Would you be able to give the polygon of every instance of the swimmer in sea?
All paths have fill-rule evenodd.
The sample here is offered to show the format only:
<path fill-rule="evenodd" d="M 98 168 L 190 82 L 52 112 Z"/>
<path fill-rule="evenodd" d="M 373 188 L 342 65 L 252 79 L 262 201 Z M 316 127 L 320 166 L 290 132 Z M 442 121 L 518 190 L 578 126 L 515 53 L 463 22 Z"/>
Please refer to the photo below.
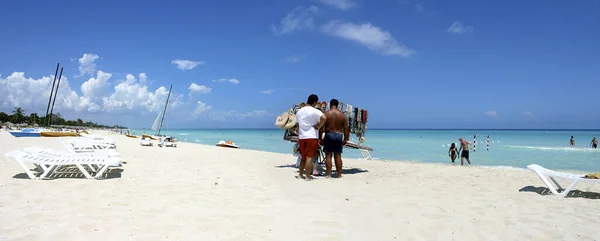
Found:
<path fill-rule="evenodd" d="M 464 159 L 466 158 L 467 161 L 469 165 L 471 164 L 469 158 L 469 147 L 471 144 L 472 143 L 465 140 L 461 137 L 459 140 L 461 147 L 460 145 L 459 153 L 462 149 L 461 156 L 461 166 L 464 165 Z"/>
<path fill-rule="evenodd" d="M 597 148 L 598 141 L 596 137 L 593 137 L 592 142 L 591 140 L 590 144 L 594 150 L 595 149 Z"/>
<path fill-rule="evenodd" d="M 448 154 L 451 158 L 452 163 L 454 163 L 456 158 L 457 158 L 458 155 L 458 151 L 455 145 L 455 143 L 452 143 L 450 149 L 449 148 Z"/>
<path fill-rule="evenodd" d="M 570 141 L 570 146 L 573 147 L 574 147 L 575 141 L 574 142 L 574 138 L 572 135 Z"/>

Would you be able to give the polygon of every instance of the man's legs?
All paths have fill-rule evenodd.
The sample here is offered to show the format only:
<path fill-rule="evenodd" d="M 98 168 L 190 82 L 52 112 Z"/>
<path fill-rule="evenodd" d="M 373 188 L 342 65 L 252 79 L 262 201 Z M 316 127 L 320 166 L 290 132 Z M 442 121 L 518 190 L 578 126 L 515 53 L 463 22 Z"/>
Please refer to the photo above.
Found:
<path fill-rule="evenodd" d="M 342 176 L 342 159 L 341 154 L 343 153 L 339 152 L 341 153 L 334 153 L 335 162 L 336 168 L 337 178 L 341 178 Z"/>
<path fill-rule="evenodd" d="M 311 176 L 313 169 L 313 165 L 312 161 L 313 157 L 315 157 L 318 146 L 318 142 L 317 139 L 306 139 L 308 140 L 303 140 L 305 141 L 305 145 L 301 147 L 306 153 L 305 157 L 303 157 L 303 162 L 304 160 L 305 164 L 304 168 L 306 177 L 304 178 L 307 180 L 311 180 Z"/>
<path fill-rule="evenodd" d="M 314 157 L 308 157 L 303 160 L 305 163 L 305 174 L 306 176 L 305 179 L 310 181 L 313 168 L 312 159 Z"/>
<path fill-rule="evenodd" d="M 306 161 L 306 152 L 304 151 L 306 144 L 304 140 L 299 140 L 298 143 L 299 143 L 300 153 L 300 160 L 298 176 L 300 178 L 304 178 L 303 173 L 305 167 Z"/>
<path fill-rule="evenodd" d="M 331 178 L 332 170 L 332 152 L 327 152 L 325 153 L 326 161 L 325 159 L 326 167 L 326 172 L 327 178 Z"/>

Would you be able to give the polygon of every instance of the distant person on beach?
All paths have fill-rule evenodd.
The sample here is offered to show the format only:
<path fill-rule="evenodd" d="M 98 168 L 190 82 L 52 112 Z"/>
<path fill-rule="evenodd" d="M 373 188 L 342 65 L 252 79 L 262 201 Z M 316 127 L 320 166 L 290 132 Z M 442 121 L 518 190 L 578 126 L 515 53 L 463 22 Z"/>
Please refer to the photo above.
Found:
<path fill-rule="evenodd" d="M 596 137 L 593 137 L 592 142 L 591 140 L 590 144 L 594 150 L 595 149 L 597 148 L 598 140 L 597 141 Z"/>
<path fill-rule="evenodd" d="M 469 146 L 472 143 L 465 140 L 461 137 L 459 140 L 461 147 L 460 145 L 459 153 L 462 149 L 461 156 L 461 166 L 464 165 L 464 159 L 466 159 L 469 165 L 471 164 L 469 158 Z"/>
<path fill-rule="evenodd" d="M 306 175 L 305 180 L 311 180 L 311 175 L 313 168 L 312 160 L 315 156 L 319 145 L 319 130 L 322 128 L 326 121 L 326 116 L 319 110 L 315 108 L 315 107 L 319 100 L 317 95 L 313 94 L 308 97 L 306 106 L 297 111 L 296 116 L 299 127 L 299 144 L 301 155 L 301 159 L 298 178 L 304 178 L 302 174 L 305 170 Z"/>
<path fill-rule="evenodd" d="M 570 141 L 570 146 L 573 147 L 574 147 L 575 141 L 574 142 L 574 138 L 572 135 Z"/>
<path fill-rule="evenodd" d="M 448 154 L 451 158 L 453 164 L 454 163 L 456 158 L 457 158 L 458 154 L 458 151 L 456 147 L 455 143 L 452 143 L 450 148 L 449 149 Z"/>
<path fill-rule="evenodd" d="M 330 102 L 330 109 L 325 114 L 326 117 L 325 128 L 319 132 L 319 137 L 323 137 L 322 132 L 324 131 L 324 136 L 321 142 L 324 146 L 326 167 L 326 173 L 328 178 L 331 178 L 332 168 L 332 153 L 335 160 L 337 178 L 342 178 L 342 159 L 341 155 L 344 147 L 348 141 L 350 132 L 348 119 L 341 110 L 338 109 L 339 101 L 333 98 Z"/>

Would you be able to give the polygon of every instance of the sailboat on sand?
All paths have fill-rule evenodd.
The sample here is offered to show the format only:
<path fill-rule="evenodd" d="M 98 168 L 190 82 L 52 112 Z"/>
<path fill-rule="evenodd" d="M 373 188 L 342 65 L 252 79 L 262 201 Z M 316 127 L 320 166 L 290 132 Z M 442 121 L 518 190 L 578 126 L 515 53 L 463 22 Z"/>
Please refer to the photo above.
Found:
<path fill-rule="evenodd" d="M 169 92 L 164 108 L 159 113 L 154 122 L 151 129 L 156 132 L 152 135 L 144 134 L 143 133 L 142 138 L 146 138 L 154 140 L 160 140 L 162 136 L 160 134 L 163 124 L 171 94 L 172 88 L 172 83 L 169 90 Z"/>
<path fill-rule="evenodd" d="M 164 109 L 160 111 L 151 128 L 156 133 L 152 136 L 148 135 L 142 135 L 143 138 L 148 138 L 154 140 L 159 140 L 159 142 L 158 146 L 161 147 L 165 146 L 166 147 L 177 147 L 177 139 L 173 137 L 165 135 L 161 135 L 160 132 L 162 128 L 164 121 L 172 89 L 172 84 L 170 87 L 168 96 L 165 105 Z"/>

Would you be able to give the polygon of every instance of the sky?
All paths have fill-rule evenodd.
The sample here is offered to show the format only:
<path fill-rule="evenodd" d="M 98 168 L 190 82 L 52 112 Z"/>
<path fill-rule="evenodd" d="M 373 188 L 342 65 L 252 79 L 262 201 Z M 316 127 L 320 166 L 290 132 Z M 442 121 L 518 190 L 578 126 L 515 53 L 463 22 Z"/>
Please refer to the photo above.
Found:
<path fill-rule="evenodd" d="M 123 1 L 24 1 L 0 2 L 0 110 L 9 113 L 16 107 L 21 107 L 27 112 L 45 113 L 57 62 L 64 68 L 54 111 L 66 118 L 90 120 L 105 124 L 119 124 L 134 128 L 150 128 L 165 102 L 170 84 L 174 87 L 163 128 L 273 128 L 276 116 L 315 93 L 325 102 L 332 98 L 369 111 L 368 128 L 600 128 L 600 0 L 506 1 L 478 0 L 437 1 L 429 0 L 317 0 Z"/>

